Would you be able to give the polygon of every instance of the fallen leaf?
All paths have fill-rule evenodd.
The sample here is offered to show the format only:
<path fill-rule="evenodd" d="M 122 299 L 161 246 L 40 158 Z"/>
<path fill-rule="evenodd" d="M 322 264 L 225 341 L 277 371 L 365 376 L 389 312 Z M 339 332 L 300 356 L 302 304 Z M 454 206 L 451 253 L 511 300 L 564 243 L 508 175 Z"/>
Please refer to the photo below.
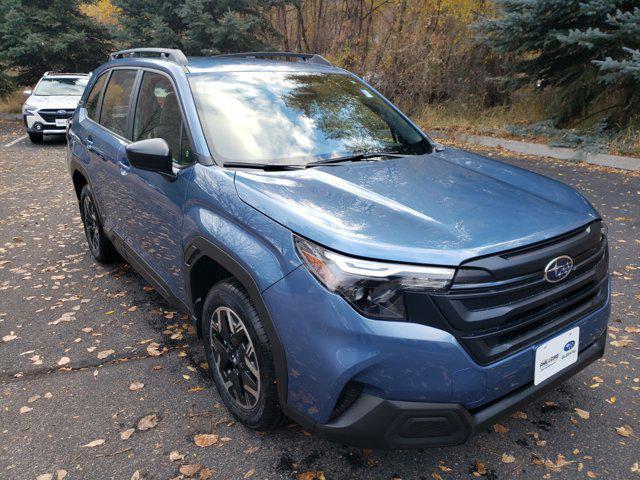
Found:
<path fill-rule="evenodd" d="M 146 350 L 148 354 L 148 355 L 156 357 L 162 355 L 165 351 L 166 353 L 167 349 L 165 346 L 161 351 L 157 349 L 161 346 L 157 342 L 153 342 L 147 346 Z"/>
<path fill-rule="evenodd" d="M 53 477 L 52 474 L 46 473 L 48 474 L 42 474 L 37 476 L 36 479 L 37 480 L 52 480 Z"/>
<path fill-rule="evenodd" d="M 105 441 L 104 439 L 97 439 L 92 441 L 87 444 L 84 445 L 80 448 L 90 448 L 102 445 L 106 442 Z"/>
<path fill-rule="evenodd" d="M 130 438 L 131 436 L 135 431 L 135 429 L 134 428 L 130 428 L 119 433 L 122 440 L 126 440 Z"/>
<path fill-rule="evenodd" d="M 66 477 L 68 472 L 67 471 L 63 469 L 60 469 L 56 471 L 56 480 L 62 480 Z"/>
<path fill-rule="evenodd" d="M 212 469 L 208 468 L 204 468 L 200 471 L 200 475 L 199 480 L 209 480 L 214 477 L 213 476 L 215 472 Z"/>
<path fill-rule="evenodd" d="M 619 436 L 628 437 L 633 433 L 633 431 L 630 426 L 624 425 L 626 426 L 616 427 L 615 429 Z"/>
<path fill-rule="evenodd" d="M 65 356 L 64 356 L 60 358 L 57 363 L 58 366 L 63 366 L 69 363 L 70 363 L 70 358 Z"/>
<path fill-rule="evenodd" d="M 128 390 L 135 391 L 142 389 L 144 387 L 144 383 L 136 381 L 135 381 L 131 383 Z"/>
<path fill-rule="evenodd" d="M 588 477 L 593 479 L 597 478 L 598 475 L 594 472 L 589 470 L 588 472 L 587 470 L 587 475 Z"/>
<path fill-rule="evenodd" d="M 169 458 L 172 461 L 184 460 L 185 456 L 184 454 L 180 454 L 177 450 L 175 450 L 171 452 L 170 451 Z"/>
<path fill-rule="evenodd" d="M 586 420 L 590 418 L 590 413 L 587 411 L 583 410 L 579 408 L 573 408 L 581 419 Z"/>
<path fill-rule="evenodd" d="M 517 419 L 521 419 L 525 420 L 529 418 L 528 417 L 526 413 L 519 411 L 511 415 L 511 418 Z"/>
<path fill-rule="evenodd" d="M 103 359 L 115 353 L 115 351 L 111 349 L 107 350 L 106 350 L 98 352 L 97 357 L 99 359 Z"/>
<path fill-rule="evenodd" d="M 139 471 L 140 470 L 136 470 L 132 475 L 130 480 L 139 480 L 141 479 L 141 475 Z"/>
<path fill-rule="evenodd" d="M 509 429 L 503 425 L 501 424 L 494 424 L 493 427 L 494 431 L 500 434 L 504 434 L 508 432 Z"/>
<path fill-rule="evenodd" d="M 137 423 L 137 429 L 143 431 L 148 430 L 155 427 L 158 423 L 158 419 L 156 414 L 150 414 L 141 418 Z"/>
<path fill-rule="evenodd" d="M 194 442 L 197 446 L 202 447 L 208 447 L 218 442 L 218 436 L 214 434 L 198 434 L 194 436 Z"/>
<path fill-rule="evenodd" d="M 503 463 L 509 464 L 514 462 L 515 461 L 515 457 L 512 455 L 505 453 L 503 453 L 501 459 Z"/>
<path fill-rule="evenodd" d="M 188 465 L 184 465 L 180 466 L 179 471 L 182 475 L 185 475 L 190 477 L 195 475 L 201 468 L 201 464 L 186 464 Z"/>
<path fill-rule="evenodd" d="M 246 479 L 252 477 L 255 473 L 255 469 L 252 468 L 245 473 L 243 478 Z"/>
<path fill-rule="evenodd" d="M 33 408 L 26 406 L 22 406 L 19 411 L 21 415 L 22 414 L 27 413 L 33 410 Z"/>
<path fill-rule="evenodd" d="M 12 330 L 9 335 L 6 335 L 2 337 L 2 339 L 5 343 L 6 342 L 17 339 L 18 338 Z"/>

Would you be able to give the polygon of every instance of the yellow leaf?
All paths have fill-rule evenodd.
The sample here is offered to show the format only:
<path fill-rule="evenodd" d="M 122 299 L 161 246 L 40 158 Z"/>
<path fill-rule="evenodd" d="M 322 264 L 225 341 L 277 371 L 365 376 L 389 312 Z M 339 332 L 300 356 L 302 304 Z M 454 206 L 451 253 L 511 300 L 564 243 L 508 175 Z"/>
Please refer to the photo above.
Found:
<path fill-rule="evenodd" d="M 515 457 L 512 455 L 505 453 L 503 453 L 501 459 L 503 463 L 509 464 L 514 462 L 515 461 Z"/>
<path fill-rule="evenodd" d="M 630 426 L 624 425 L 626 426 L 616 427 L 615 429 L 617 433 L 621 436 L 626 437 L 630 437 L 633 432 L 633 431 Z"/>
<path fill-rule="evenodd" d="M 583 410 L 579 408 L 576 408 L 574 409 L 578 415 L 581 419 L 585 420 L 590 418 L 590 413 L 587 411 Z"/>

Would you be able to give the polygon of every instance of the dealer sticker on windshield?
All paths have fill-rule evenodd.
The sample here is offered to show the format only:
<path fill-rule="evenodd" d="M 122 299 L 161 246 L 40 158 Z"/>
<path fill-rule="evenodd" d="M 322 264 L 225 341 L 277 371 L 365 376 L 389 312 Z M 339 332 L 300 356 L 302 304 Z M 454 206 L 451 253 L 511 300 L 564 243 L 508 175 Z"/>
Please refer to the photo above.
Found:
<path fill-rule="evenodd" d="M 576 362 L 578 357 L 579 345 L 579 327 L 576 327 L 542 344 L 536 349 L 535 358 L 534 385 L 537 385 Z"/>

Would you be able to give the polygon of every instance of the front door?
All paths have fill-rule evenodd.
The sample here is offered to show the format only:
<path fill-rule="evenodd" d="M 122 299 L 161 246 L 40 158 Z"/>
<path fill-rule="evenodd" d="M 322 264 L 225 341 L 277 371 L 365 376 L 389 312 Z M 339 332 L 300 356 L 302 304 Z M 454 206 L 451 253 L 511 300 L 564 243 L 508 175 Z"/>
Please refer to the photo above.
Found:
<path fill-rule="evenodd" d="M 163 138 L 169 144 L 174 162 L 175 180 L 156 173 L 138 169 L 128 164 L 121 171 L 126 197 L 131 200 L 126 206 L 125 238 L 128 245 L 139 258 L 143 268 L 152 274 L 161 287 L 166 287 L 171 295 L 184 302 L 186 298 L 183 276 L 183 256 L 182 233 L 183 207 L 189 182 L 193 174 L 190 144 L 173 83 L 166 75 L 150 71 L 144 71 L 132 113 L 132 141 L 153 138 Z"/>

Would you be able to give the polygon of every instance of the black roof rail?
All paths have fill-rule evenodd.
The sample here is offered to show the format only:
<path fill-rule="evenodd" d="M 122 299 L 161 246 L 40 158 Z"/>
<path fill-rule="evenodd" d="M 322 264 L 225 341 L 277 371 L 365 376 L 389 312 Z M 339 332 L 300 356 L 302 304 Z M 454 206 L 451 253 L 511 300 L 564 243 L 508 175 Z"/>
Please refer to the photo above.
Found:
<path fill-rule="evenodd" d="M 186 65 L 189 61 L 182 51 L 178 49 L 160 48 L 134 48 L 132 49 L 122 50 L 110 54 L 109 58 L 112 60 L 130 57 L 145 57 L 158 56 L 162 59 L 166 59 L 180 65 Z"/>
<path fill-rule="evenodd" d="M 283 52 L 247 52 L 241 53 L 216 55 L 215 58 L 227 57 L 232 58 L 246 58 L 267 59 L 278 58 L 278 57 L 304 62 L 314 63 L 329 66 L 333 66 L 329 61 L 320 55 L 316 54 Z"/>

